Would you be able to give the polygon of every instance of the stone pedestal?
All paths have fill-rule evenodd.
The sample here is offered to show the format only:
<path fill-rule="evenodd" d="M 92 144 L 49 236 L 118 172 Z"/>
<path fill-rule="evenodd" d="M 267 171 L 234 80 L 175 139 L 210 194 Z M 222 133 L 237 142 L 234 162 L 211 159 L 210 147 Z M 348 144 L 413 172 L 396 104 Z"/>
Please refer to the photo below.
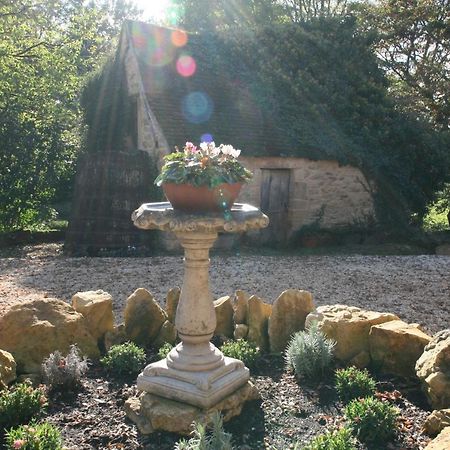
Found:
<path fill-rule="evenodd" d="M 168 355 L 164 360 L 148 365 L 138 377 L 137 386 L 139 390 L 162 397 L 206 409 L 210 408 L 232 394 L 248 382 L 249 372 L 241 361 L 225 357 L 210 341 L 216 326 L 216 320 L 212 297 L 209 286 L 209 251 L 220 232 L 238 232 L 265 227 L 268 223 L 268 218 L 256 208 L 249 205 L 235 204 L 231 210 L 224 213 L 194 215 L 174 211 L 168 202 L 144 204 L 133 213 L 132 220 L 137 227 L 145 229 L 157 229 L 174 232 L 185 251 L 184 265 L 185 269 L 180 299 L 177 309 L 175 325 L 181 341 Z"/>

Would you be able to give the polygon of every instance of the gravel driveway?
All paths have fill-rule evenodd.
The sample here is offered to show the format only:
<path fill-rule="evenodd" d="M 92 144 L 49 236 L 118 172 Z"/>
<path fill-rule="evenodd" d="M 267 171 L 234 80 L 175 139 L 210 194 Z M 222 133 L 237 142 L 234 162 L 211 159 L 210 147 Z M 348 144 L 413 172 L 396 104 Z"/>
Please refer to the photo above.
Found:
<path fill-rule="evenodd" d="M 450 257 L 430 255 L 406 256 L 212 256 L 210 269 L 211 289 L 215 298 L 233 293 L 238 288 L 261 297 L 268 302 L 273 302 L 282 291 L 289 288 L 305 289 L 312 292 L 316 305 L 342 303 L 374 310 L 397 313 L 404 321 L 422 323 L 431 334 L 450 326 Z M 103 289 L 112 294 L 117 320 L 121 320 L 123 308 L 127 297 L 138 287 L 147 288 L 163 305 L 168 289 L 181 284 L 183 275 L 182 256 L 162 256 L 143 258 L 67 258 L 59 254 L 60 249 L 55 247 L 53 254 L 36 250 L 17 257 L 0 259 L 0 314 L 13 303 L 33 298 L 52 297 L 68 301 L 76 291 Z"/>

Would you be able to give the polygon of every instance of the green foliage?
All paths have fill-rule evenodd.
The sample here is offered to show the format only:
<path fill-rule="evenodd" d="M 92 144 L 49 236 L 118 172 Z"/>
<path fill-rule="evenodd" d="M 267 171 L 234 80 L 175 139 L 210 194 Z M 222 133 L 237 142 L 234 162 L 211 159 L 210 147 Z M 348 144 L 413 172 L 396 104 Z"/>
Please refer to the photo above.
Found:
<path fill-rule="evenodd" d="M 387 403 L 371 397 L 352 400 L 345 408 L 344 414 L 354 435 L 362 442 L 370 445 L 375 444 L 382 444 L 392 439 L 397 428 L 396 420 L 399 414 L 398 410 L 394 407 Z"/>
<path fill-rule="evenodd" d="M 243 339 L 239 339 L 235 341 L 228 341 L 223 344 L 220 349 L 225 356 L 241 360 L 248 368 L 252 368 L 260 356 L 260 351 L 258 347 L 247 341 Z"/>
<path fill-rule="evenodd" d="M 230 152 L 229 154 L 229 146 L 234 153 L 235 150 L 230 146 L 222 144 L 216 148 L 214 143 L 209 143 L 202 148 L 197 148 L 190 143 L 186 143 L 184 151 L 170 154 L 164 157 L 165 163 L 160 174 L 154 182 L 159 186 L 163 183 L 188 184 L 195 186 L 205 186 L 212 188 L 224 183 L 244 183 L 249 181 L 252 177 L 251 172 L 244 168 Z"/>
<path fill-rule="evenodd" d="M 233 450 L 232 443 L 231 444 L 232 438 L 231 434 L 227 433 L 223 430 L 223 421 L 218 411 L 215 411 L 211 418 L 212 422 L 209 431 L 206 425 L 199 423 L 194 423 L 193 437 L 188 440 L 182 440 L 175 445 L 175 450 Z"/>
<path fill-rule="evenodd" d="M 302 448 L 302 450 L 356 450 L 355 440 L 352 435 L 350 430 L 345 427 L 335 431 L 329 431 L 314 438 L 309 444 Z"/>
<path fill-rule="evenodd" d="M 100 361 L 108 370 L 112 375 L 122 376 L 126 375 L 133 376 L 138 374 L 144 366 L 146 359 L 146 357 L 144 349 L 131 342 L 128 342 L 123 344 L 113 346 L 108 350 L 107 355 L 100 360 Z"/>
<path fill-rule="evenodd" d="M 339 397 L 346 403 L 353 399 L 372 396 L 375 392 L 375 382 L 366 369 L 360 370 L 352 366 L 350 367 L 336 370 L 335 375 L 335 384 Z"/>
<path fill-rule="evenodd" d="M 331 366 L 333 358 L 333 354 L 336 343 L 332 340 L 328 339 L 318 328 L 317 323 L 313 323 L 307 330 L 295 333 L 288 345 L 285 352 L 285 357 L 286 363 L 289 368 L 293 369 L 297 377 L 301 377 L 311 381 L 320 380 Z"/>
<path fill-rule="evenodd" d="M 44 382 L 48 386 L 50 390 L 74 390 L 80 386 L 82 377 L 88 368 L 86 358 L 81 358 L 79 350 L 76 345 L 72 345 L 68 354 L 64 356 L 58 351 L 51 353 L 48 358 L 45 359 L 42 365 L 42 370 Z"/>
<path fill-rule="evenodd" d="M 135 10 L 127 8 L 127 2 L 96 0 L 88 3 L 77 0 L 54 0 L 43 2 L 32 0 L 3 1 L 0 6 L 0 117 L 0 164 L 3 169 L 0 181 L 0 232 L 25 228 L 52 217 L 51 202 L 69 198 L 75 167 L 76 155 L 80 145 L 80 124 L 79 91 L 85 75 L 97 67 L 109 50 L 115 46 L 122 19 L 128 14 L 135 15 Z"/>
<path fill-rule="evenodd" d="M 169 343 L 165 342 L 159 349 L 158 352 L 158 356 L 161 360 L 162 359 L 166 358 L 169 353 L 173 348 L 173 345 Z"/>
<path fill-rule="evenodd" d="M 39 416 L 46 404 L 46 399 L 42 390 L 33 388 L 30 384 L 23 383 L 17 385 L 9 390 L 4 390 L 0 392 L 0 431 L 3 429 L 8 429 L 28 422 L 32 419 Z"/>
<path fill-rule="evenodd" d="M 23 425 L 16 428 L 13 428 L 6 433 L 6 448 L 9 450 L 58 450 L 62 449 L 62 441 L 60 431 L 53 425 L 45 422 L 40 424 L 32 422 L 28 425 Z"/>

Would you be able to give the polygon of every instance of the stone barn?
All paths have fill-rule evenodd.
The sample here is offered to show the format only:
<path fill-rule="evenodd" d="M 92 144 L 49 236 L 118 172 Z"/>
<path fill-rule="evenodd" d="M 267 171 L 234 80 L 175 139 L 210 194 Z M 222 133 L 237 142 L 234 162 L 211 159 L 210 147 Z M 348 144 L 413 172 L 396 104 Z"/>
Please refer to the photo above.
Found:
<path fill-rule="evenodd" d="M 306 224 L 317 223 L 320 227 L 331 228 L 365 220 L 374 214 L 370 185 L 359 169 L 330 160 L 313 160 L 292 156 L 296 151 L 273 120 L 275 112 L 263 107 L 255 94 L 242 79 L 223 70 L 216 69 L 210 57 L 218 51 L 209 38 L 139 22 L 129 21 L 124 24 L 114 64 L 100 76 L 87 95 L 92 112 L 87 108 L 88 150 L 81 160 L 77 174 L 73 212 L 66 240 L 66 248 L 71 252 L 89 249 L 95 252 L 101 248 L 116 248 L 149 244 L 141 233 L 132 227 L 130 214 L 140 203 L 161 200 L 160 194 L 150 188 L 164 156 L 177 146 L 182 147 L 186 141 L 198 142 L 212 140 L 217 144 L 226 143 L 242 150 L 242 161 L 255 175 L 254 180 L 242 190 L 239 200 L 257 205 L 270 216 L 271 226 L 259 235 L 260 241 L 285 243 L 294 232 Z M 109 76 L 109 90 L 104 87 Z"/>

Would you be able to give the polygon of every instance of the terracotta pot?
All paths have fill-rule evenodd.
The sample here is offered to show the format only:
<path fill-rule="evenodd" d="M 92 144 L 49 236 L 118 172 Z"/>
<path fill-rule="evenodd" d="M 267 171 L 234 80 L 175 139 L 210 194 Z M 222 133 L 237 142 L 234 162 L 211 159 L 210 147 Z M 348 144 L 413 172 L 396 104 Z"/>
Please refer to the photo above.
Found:
<path fill-rule="evenodd" d="M 188 184 L 183 184 L 163 183 L 162 186 L 164 193 L 174 209 L 186 212 L 220 212 L 231 208 L 241 189 L 243 183 L 226 184 L 222 184 L 212 189 L 205 186 L 198 187 Z"/>

